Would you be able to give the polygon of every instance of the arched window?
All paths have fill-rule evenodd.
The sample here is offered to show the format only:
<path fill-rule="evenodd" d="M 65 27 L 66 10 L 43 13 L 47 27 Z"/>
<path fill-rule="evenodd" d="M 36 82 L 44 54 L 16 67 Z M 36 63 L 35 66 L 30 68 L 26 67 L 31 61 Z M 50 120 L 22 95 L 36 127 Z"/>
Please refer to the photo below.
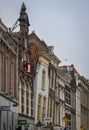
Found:
<path fill-rule="evenodd" d="M 43 68 L 42 73 L 42 89 L 45 89 L 46 79 L 46 72 Z"/>
<path fill-rule="evenodd" d="M 42 95 L 40 94 L 38 94 L 38 108 L 37 112 L 38 110 L 37 115 L 37 120 L 39 121 L 40 120 L 41 122 L 42 117 L 41 119 L 42 113 Z"/>
<path fill-rule="evenodd" d="M 42 121 L 44 121 L 44 119 L 46 116 L 46 97 L 44 95 L 43 100 L 43 106 L 42 117 Z"/>
<path fill-rule="evenodd" d="M 26 114 L 30 116 L 31 116 L 31 88 L 29 83 L 27 83 L 26 88 Z"/>
<path fill-rule="evenodd" d="M 24 113 L 24 105 L 25 101 L 24 96 L 24 81 L 21 81 L 21 112 Z"/>

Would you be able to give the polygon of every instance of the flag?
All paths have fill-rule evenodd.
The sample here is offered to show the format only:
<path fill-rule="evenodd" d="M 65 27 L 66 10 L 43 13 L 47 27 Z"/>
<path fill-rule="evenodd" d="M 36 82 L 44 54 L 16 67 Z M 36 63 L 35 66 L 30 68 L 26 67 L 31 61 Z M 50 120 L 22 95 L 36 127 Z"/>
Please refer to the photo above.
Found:
<path fill-rule="evenodd" d="M 65 117 L 64 115 L 63 120 L 66 126 L 68 123 L 68 119 L 66 115 Z"/>
<path fill-rule="evenodd" d="M 81 125 L 80 128 L 80 130 L 84 130 L 84 125 Z"/>

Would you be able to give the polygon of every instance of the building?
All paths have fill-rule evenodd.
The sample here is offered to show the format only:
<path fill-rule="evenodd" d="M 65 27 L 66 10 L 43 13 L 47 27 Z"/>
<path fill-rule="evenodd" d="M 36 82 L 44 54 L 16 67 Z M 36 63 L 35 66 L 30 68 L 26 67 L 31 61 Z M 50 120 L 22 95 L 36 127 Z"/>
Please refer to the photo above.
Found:
<path fill-rule="evenodd" d="M 8 29 L 3 23 L 0 18 L 0 130 L 15 130 L 19 128 L 26 130 L 35 130 L 34 126 L 38 125 L 42 126 L 44 125 L 43 129 L 47 129 L 55 130 L 59 129 L 61 130 L 65 128 L 65 127 L 69 130 L 87 130 L 89 127 L 88 121 L 89 123 L 89 81 L 84 77 L 79 75 L 73 65 L 65 66 L 58 66 L 61 62 L 59 58 L 54 54 L 54 46 L 49 46 L 42 40 L 40 40 L 38 36 L 33 31 L 29 36 L 29 25 L 30 27 L 28 15 L 26 11 L 26 7 L 23 2 L 20 12 L 20 16 L 17 20 L 13 28 L 8 30 Z M 19 32 L 13 32 L 13 31 L 17 25 L 18 21 L 20 25 L 20 29 Z"/>
<path fill-rule="evenodd" d="M 76 90 L 76 130 L 79 130 L 81 125 L 81 86 L 80 88 L 79 83 Z"/>
<path fill-rule="evenodd" d="M 56 86 L 57 72 L 57 68 L 60 62 L 61 62 L 58 57 L 54 54 L 54 48 L 55 47 L 51 46 L 49 48 L 49 53 L 52 59 L 49 65 L 49 90 L 48 105 L 48 115 L 46 115 L 52 119 L 52 125 L 55 125 L 53 126 L 58 125 L 59 125 L 59 121 L 57 119 L 58 116 L 57 113 L 59 110 L 58 101 L 56 99 L 57 94 L 56 93 Z"/>
<path fill-rule="evenodd" d="M 60 61 L 55 55 L 53 51 L 54 51 L 54 47 L 52 46 L 47 46 L 47 45 L 42 39 L 42 41 L 38 38 L 34 32 L 32 32 L 29 37 L 29 47 L 32 54 L 32 55 L 34 62 L 35 78 L 34 85 L 35 97 L 34 101 L 35 105 L 35 118 L 36 122 L 40 120 L 43 123 L 48 125 L 48 122 L 50 125 L 50 123 L 55 125 L 59 125 L 59 119 L 57 119 L 58 115 L 57 116 L 57 111 L 59 111 L 59 106 L 58 108 L 57 102 L 55 98 L 56 94 L 56 82 L 57 70 L 57 66 L 60 62 Z M 45 100 L 46 101 L 48 102 L 44 102 L 43 101 L 43 96 Z M 46 107 L 44 110 L 44 106 Z M 45 105 L 44 103 L 45 103 L 47 104 Z M 45 109 L 45 114 L 44 112 Z"/>
<path fill-rule="evenodd" d="M 72 129 L 72 112 L 71 107 L 72 109 L 71 101 L 72 103 L 71 98 L 72 95 L 71 92 L 72 94 L 71 89 L 70 83 L 72 78 L 71 77 L 68 73 L 66 73 L 62 76 L 66 79 L 65 88 L 65 117 L 67 117 L 68 123 L 64 125 L 69 129 Z"/>
<path fill-rule="evenodd" d="M 11 35 L 8 31 L 8 29 L 3 23 L 0 18 L 0 129 L 3 130 L 11 130 L 11 129 L 15 130 L 16 126 L 17 128 L 18 120 L 18 77 L 18 65 L 18 43 L 13 39 Z"/>
<path fill-rule="evenodd" d="M 65 125 L 63 121 L 63 119 L 65 116 L 65 85 L 66 81 L 64 77 L 58 72 L 60 71 L 57 71 L 56 84 L 56 92 L 55 99 L 57 103 L 58 108 L 56 110 L 57 114 L 56 112 L 57 117 L 56 115 L 57 124 L 56 127 L 57 125 L 60 129 L 64 129 Z"/>
<path fill-rule="evenodd" d="M 44 124 L 46 124 L 47 114 L 48 99 L 49 85 L 49 78 L 48 71 L 49 63 L 51 59 L 48 53 L 48 47 L 45 42 L 40 40 L 37 35 L 33 32 L 29 35 L 29 48 L 31 52 L 33 60 L 34 70 L 34 78 L 35 76 L 34 81 L 34 110 L 35 124 L 39 121 Z"/>
<path fill-rule="evenodd" d="M 89 122 L 88 124 L 89 120 L 89 83 L 87 79 L 83 76 L 80 76 L 79 79 L 79 85 L 81 89 L 81 98 L 80 96 L 81 100 L 81 113 L 80 117 L 81 115 L 80 127 L 83 127 L 84 130 L 85 128 L 85 130 L 89 128 Z"/>
<path fill-rule="evenodd" d="M 20 24 L 20 29 L 19 33 L 16 34 L 18 38 L 19 43 L 18 48 L 18 85 L 19 91 L 18 89 L 19 93 L 19 125 L 21 125 L 20 120 L 22 120 L 28 123 L 24 124 L 26 125 L 22 125 L 22 127 L 26 127 L 29 130 L 33 130 L 34 128 L 34 123 L 33 106 L 33 79 L 32 70 L 33 72 L 32 65 L 32 59 L 31 54 L 28 48 L 28 42 L 29 28 L 30 24 L 29 23 L 28 15 L 26 11 L 26 7 L 24 3 L 23 2 L 20 12 L 20 16 L 18 20 Z"/>
<path fill-rule="evenodd" d="M 58 67 L 59 71 L 63 76 L 66 80 L 65 89 L 65 115 L 67 118 L 68 122 L 66 127 L 71 130 L 71 129 L 74 130 L 76 129 L 76 79 L 74 73 L 74 69 L 75 69 L 73 65 L 69 65 L 71 66 L 60 66 Z"/>

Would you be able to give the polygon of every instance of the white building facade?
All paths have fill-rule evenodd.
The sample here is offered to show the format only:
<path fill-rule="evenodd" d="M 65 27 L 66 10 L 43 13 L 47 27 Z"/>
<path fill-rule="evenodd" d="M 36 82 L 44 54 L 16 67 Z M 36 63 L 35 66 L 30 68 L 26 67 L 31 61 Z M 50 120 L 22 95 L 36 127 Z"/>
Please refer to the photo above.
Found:
<path fill-rule="evenodd" d="M 37 123 L 40 119 L 40 122 L 45 123 L 45 120 L 47 116 L 47 110 L 48 100 L 49 84 L 48 70 L 49 60 L 50 60 L 47 55 L 48 54 L 42 53 L 40 53 L 39 60 L 38 64 L 37 62 L 36 74 L 34 82 L 34 107 L 35 123 Z"/>

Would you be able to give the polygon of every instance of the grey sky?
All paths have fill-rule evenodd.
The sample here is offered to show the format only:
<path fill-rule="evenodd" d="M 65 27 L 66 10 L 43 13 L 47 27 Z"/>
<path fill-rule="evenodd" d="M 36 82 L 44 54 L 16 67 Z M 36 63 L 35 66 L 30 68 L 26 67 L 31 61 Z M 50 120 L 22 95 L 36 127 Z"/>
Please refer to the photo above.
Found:
<path fill-rule="evenodd" d="M 54 45 L 55 49 L 54 50 L 55 53 L 59 58 L 62 62 L 60 65 L 62 65 L 67 64 L 65 65 L 73 64 L 79 73 L 89 79 L 89 57 L 88 59 L 89 53 L 89 0 L 42 0 L 0 0 L 0 16 L 2 20 L 7 26 L 7 27 L 11 27 L 15 22 L 19 16 L 20 9 L 22 4 L 22 2 L 24 2 L 27 8 L 27 10 L 29 17 L 30 25 L 29 32 L 32 32 L 30 31 L 35 30 L 36 34 L 38 35 L 40 39 L 44 39 L 45 42 L 49 45 Z M 65 63 L 65 59 L 68 59 L 67 63 L 66 61 Z"/>

